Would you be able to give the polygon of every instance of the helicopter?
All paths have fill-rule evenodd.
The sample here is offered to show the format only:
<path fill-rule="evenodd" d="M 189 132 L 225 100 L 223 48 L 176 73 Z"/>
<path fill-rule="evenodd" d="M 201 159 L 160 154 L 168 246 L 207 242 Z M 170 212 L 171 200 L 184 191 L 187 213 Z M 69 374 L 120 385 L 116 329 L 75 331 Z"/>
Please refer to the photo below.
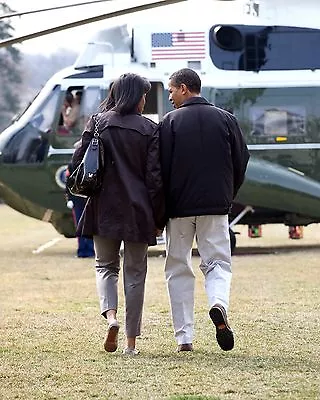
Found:
<path fill-rule="evenodd" d="M 116 78 L 123 73 L 130 71 L 147 77 L 151 84 L 144 114 L 158 123 L 172 107 L 168 100 L 167 81 L 172 71 L 187 67 L 199 72 L 202 83 L 202 95 L 212 103 L 232 113 L 237 117 L 251 154 L 244 182 L 234 202 L 230 216 L 230 232 L 232 247 L 237 245 L 232 227 L 237 224 L 254 225 L 279 223 L 291 226 L 306 226 L 320 221 L 320 59 L 314 49 L 320 39 L 320 30 L 316 20 L 304 27 L 280 12 L 275 24 L 270 24 L 270 18 L 262 15 L 263 3 L 250 0 L 243 3 L 247 6 L 242 16 L 228 16 L 224 11 L 219 14 L 216 1 L 214 19 L 193 24 L 174 21 L 170 23 L 139 24 L 131 29 L 125 24 L 107 28 L 95 33 L 73 65 L 55 74 L 47 83 L 21 117 L 0 134 L 0 196 L 8 205 L 26 215 L 51 223 L 57 231 L 67 237 L 74 237 L 75 229 L 71 214 L 64 203 L 65 171 L 88 118 L 96 111 Z M 80 96 L 80 113 L 76 124 L 66 128 L 61 121 L 61 109 L 69 93 Z M 132 12 L 132 8 L 111 13 L 114 16 Z M 17 42 L 19 38 L 0 42 L 0 46 Z M 237 1 L 231 1 L 229 6 L 234 8 Z M 174 3 L 178 1 L 152 3 Z"/>

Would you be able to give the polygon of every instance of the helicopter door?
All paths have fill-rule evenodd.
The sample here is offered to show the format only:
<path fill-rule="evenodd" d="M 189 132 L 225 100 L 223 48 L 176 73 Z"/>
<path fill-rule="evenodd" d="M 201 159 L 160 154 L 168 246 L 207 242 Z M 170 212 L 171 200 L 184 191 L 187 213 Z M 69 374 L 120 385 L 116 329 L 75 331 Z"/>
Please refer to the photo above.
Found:
<path fill-rule="evenodd" d="M 100 103 L 101 103 L 102 91 L 100 87 L 93 87 L 73 86 L 64 91 L 61 92 L 60 105 L 60 110 L 57 116 L 57 123 L 55 131 L 55 135 L 52 136 L 52 147 L 55 148 L 73 149 L 74 145 L 79 139 L 91 114 L 96 113 Z"/>
<path fill-rule="evenodd" d="M 160 121 L 165 113 L 164 110 L 164 102 L 163 98 L 164 88 L 162 82 L 151 82 L 151 89 L 147 95 L 145 108 L 143 114 L 157 123 Z"/>
<path fill-rule="evenodd" d="M 55 123 L 50 136 L 49 135 L 50 144 L 48 152 L 46 167 L 46 174 L 50 177 L 51 181 L 47 189 L 51 196 L 46 196 L 51 204 L 50 209 L 59 210 L 64 213 L 69 212 L 66 210 L 65 199 L 63 193 L 65 189 L 65 172 L 74 151 L 74 144 L 79 140 L 88 119 L 93 113 L 96 113 L 102 97 L 105 93 L 102 88 L 95 86 L 86 87 L 84 86 L 73 86 L 59 92 L 59 103 L 57 104 L 55 116 Z M 72 111 L 75 111 L 74 116 L 68 108 L 77 107 Z"/>

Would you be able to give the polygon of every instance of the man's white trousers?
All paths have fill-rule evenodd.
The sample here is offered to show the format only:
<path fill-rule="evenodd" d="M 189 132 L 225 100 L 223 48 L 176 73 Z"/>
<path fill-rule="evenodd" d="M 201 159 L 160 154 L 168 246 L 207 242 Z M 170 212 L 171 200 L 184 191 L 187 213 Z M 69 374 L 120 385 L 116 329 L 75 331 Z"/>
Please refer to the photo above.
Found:
<path fill-rule="evenodd" d="M 192 247 L 195 236 L 201 261 L 200 268 L 205 278 L 205 287 L 210 309 L 214 304 L 219 303 L 228 311 L 231 280 L 231 256 L 228 219 L 228 215 L 208 215 L 170 219 L 166 228 L 167 244 L 167 255 L 165 267 L 165 271 L 171 307 L 175 336 L 178 344 L 192 343 L 194 326 L 194 299 L 195 277 L 192 265 Z"/>

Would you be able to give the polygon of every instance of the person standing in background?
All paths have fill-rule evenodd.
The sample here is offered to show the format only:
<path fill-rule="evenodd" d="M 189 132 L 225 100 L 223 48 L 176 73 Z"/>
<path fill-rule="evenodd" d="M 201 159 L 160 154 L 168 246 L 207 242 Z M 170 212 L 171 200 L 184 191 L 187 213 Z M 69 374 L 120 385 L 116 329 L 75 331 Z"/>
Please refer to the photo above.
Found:
<path fill-rule="evenodd" d="M 169 219 L 166 229 L 167 239 L 167 252 L 165 271 L 171 307 L 174 329 L 179 351 L 192 351 L 194 330 L 194 300 L 195 278 L 192 266 L 191 255 L 192 247 L 195 235 L 201 260 L 200 268 L 205 278 L 205 286 L 210 308 L 209 315 L 216 329 L 216 338 L 219 345 L 223 350 L 231 350 L 234 346 L 234 336 L 227 319 L 231 279 L 231 257 L 228 216 L 231 205 L 244 179 L 249 153 L 242 134 L 235 117 L 229 113 L 212 105 L 200 95 L 201 81 L 196 71 L 186 68 L 173 73 L 169 79 L 169 99 L 176 109 L 165 115 L 160 125 L 160 140 L 161 162 L 166 201 L 166 208 Z"/>
<path fill-rule="evenodd" d="M 71 209 L 76 230 L 87 201 L 87 198 L 72 195 L 66 187 L 66 194 L 67 208 Z M 77 250 L 77 257 L 82 258 L 95 257 L 93 238 L 87 237 L 81 237 L 81 236 L 77 238 L 78 243 Z M 71 162 L 66 171 L 66 180 L 70 176 L 73 171 Z M 75 143 L 75 147 L 81 143 L 79 142 Z"/>
<path fill-rule="evenodd" d="M 74 96 L 72 94 L 72 99 L 70 105 L 70 106 L 64 116 L 64 126 L 68 129 L 74 129 L 80 122 L 80 109 L 81 105 L 82 93 L 81 91 L 77 91 Z M 82 128 L 82 130 L 84 126 L 83 124 Z"/>

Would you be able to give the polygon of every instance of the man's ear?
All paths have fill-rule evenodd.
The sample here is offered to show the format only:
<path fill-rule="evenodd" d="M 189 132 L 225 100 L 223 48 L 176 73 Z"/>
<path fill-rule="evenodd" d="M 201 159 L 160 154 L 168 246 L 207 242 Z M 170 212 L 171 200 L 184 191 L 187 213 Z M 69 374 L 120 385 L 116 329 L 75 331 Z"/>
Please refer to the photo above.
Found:
<path fill-rule="evenodd" d="M 188 91 L 188 90 L 187 86 L 183 83 L 181 85 L 181 92 L 184 96 Z"/>

